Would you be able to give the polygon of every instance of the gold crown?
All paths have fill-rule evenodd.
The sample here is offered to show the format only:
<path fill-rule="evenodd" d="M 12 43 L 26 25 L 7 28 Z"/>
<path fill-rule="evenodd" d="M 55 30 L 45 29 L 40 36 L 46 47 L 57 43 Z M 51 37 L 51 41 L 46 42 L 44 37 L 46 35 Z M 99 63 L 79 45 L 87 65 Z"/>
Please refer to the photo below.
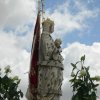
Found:
<path fill-rule="evenodd" d="M 46 24 L 54 25 L 54 21 L 50 20 L 50 18 L 47 18 L 47 19 L 43 21 L 42 25 L 48 25 Z"/>

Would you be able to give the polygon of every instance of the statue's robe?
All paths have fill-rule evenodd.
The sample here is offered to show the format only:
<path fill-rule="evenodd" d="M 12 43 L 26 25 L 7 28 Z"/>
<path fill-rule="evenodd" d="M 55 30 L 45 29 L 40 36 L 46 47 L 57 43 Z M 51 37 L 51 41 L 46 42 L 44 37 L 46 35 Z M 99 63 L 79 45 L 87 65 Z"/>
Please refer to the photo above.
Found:
<path fill-rule="evenodd" d="M 61 91 L 61 87 L 63 78 L 63 64 L 58 60 L 53 59 L 53 55 L 55 54 L 57 48 L 56 47 L 52 38 L 49 33 L 45 32 L 43 32 L 41 36 L 40 45 L 40 52 L 39 56 L 40 56 L 39 62 L 38 73 L 38 100 L 60 100 L 60 97 L 62 93 Z M 59 54 L 58 52 L 58 56 L 62 56 Z"/>

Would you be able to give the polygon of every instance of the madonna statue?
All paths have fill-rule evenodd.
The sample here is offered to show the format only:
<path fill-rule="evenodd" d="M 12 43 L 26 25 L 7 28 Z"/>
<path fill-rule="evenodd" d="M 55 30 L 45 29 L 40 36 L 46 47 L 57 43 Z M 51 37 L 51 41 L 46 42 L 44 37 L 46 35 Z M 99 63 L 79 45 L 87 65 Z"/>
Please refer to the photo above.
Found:
<path fill-rule="evenodd" d="M 57 39 L 54 41 L 51 36 L 51 32 L 52 34 L 54 30 L 54 22 L 48 18 L 42 23 L 43 29 L 40 41 L 40 50 L 39 59 L 38 76 L 38 100 L 60 100 L 60 97 L 62 94 L 61 88 L 63 79 L 63 63 L 62 65 L 63 57 L 61 55 L 62 50 L 61 49 L 61 45 L 62 41 L 59 39 Z"/>

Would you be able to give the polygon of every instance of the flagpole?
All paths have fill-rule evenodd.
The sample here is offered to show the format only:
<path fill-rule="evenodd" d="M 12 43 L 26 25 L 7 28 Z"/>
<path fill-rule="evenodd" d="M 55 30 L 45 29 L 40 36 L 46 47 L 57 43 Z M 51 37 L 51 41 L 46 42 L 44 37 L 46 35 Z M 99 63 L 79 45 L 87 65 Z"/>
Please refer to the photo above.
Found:
<path fill-rule="evenodd" d="M 45 19 L 45 15 L 44 17 L 45 13 L 45 9 L 44 0 L 41 0 L 42 4 L 42 23 Z"/>
<path fill-rule="evenodd" d="M 41 9 L 40 11 L 41 7 L 40 6 L 41 2 L 42 1 L 38 0 L 38 13 L 40 17 L 40 13 Z"/>

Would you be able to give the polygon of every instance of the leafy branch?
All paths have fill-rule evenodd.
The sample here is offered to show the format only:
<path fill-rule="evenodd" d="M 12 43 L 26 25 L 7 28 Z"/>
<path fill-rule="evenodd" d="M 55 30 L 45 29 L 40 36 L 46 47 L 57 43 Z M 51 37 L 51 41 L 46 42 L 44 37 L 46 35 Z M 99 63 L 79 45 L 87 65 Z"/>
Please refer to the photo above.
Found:
<path fill-rule="evenodd" d="M 3 73 L 2 74 L 2 69 L 0 69 L 0 100 L 20 100 L 20 96 L 22 99 L 23 95 L 23 94 L 21 90 L 18 90 L 18 86 L 21 80 L 17 77 L 19 76 L 9 77 L 9 75 L 11 72 L 10 66 L 9 66 L 5 67 L 4 71 L 5 69 L 4 75 L 2 75 Z"/>
<path fill-rule="evenodd" d="M 89 68 L 91 67 L 88 67 L 84 66 L 85 59 L 85 55 L 83 56 L 79 59 L 81 60 L 75 63 L 76 64 L 71 63 L 71 65 L 73 68 L 71 74 L 72 79 L 70 81 L 71 85 L 73 88 L 73 93 L 72 100 L 96 100 L 97 98 L 97 94 L 96 96 L 97 90 L 97 86 L 99 86 L 99 84 L 95 84 L 95 81 L 100 81 L 100 76 L 91 77 L 89 72 Z M 79 67 L 80 64 L 80 69 Z"/>

